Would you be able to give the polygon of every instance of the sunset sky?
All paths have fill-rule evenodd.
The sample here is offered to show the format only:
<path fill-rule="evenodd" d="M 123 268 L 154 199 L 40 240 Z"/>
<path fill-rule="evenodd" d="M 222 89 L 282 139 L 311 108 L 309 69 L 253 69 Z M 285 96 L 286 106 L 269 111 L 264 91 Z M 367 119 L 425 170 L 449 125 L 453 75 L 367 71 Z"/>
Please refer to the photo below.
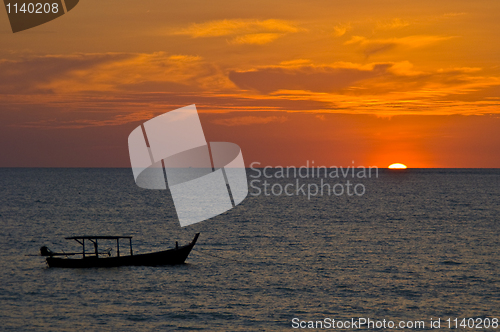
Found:
<path fill-rule="evenodd" d="M 257 161 L 263 165 L 304 165 L 307 160 L 314 160 L 316 165 L 359 165 L 385 167 L 398 161 L 412 167 L 500 167 L 500 0 L 402 1 L 398 0 L 304 1 L 246 1 L 82 0 L 71 12 L 49 23 L 15 34 L 11 31 L 5 9 L 0 14 L 0 167 L 129 167 L 127 137 L 134 128 L 156 115 L 191 104 L 197 104 L 207 141 L 226 141 L 240 144 L 246 164 Z"/>

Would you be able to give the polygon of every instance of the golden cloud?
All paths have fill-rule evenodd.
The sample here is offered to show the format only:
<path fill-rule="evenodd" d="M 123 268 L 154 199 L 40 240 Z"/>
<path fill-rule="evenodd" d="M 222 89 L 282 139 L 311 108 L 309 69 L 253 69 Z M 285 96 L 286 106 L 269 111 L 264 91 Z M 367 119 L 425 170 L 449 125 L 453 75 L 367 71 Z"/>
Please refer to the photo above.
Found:
<path fill-rule="evenodd" d="M 229 43 L 236 44 L 263 44 L 271 42 L 284 35 L 290 33 L 295 33 L 302 30 L 288 21 L 272 19 L 264 20 L 252 20 L 234 19 L 232 20 L 219 20 L 196 24 L 193 24 L 187 28 L 172 33 L 178 35 L 187 35 L 193 38 L 212 37 L 233 36 Z"/>
<path fill-rule="evenodd" d="M 141 111 L 125 114 L 119 114 L 107 119 L 85 119 L 69 120 L 53 119 L 34 121 L 30 121 L 14 126 L 20 128 L 30 128 L 53 129 L 57 128 L 60 129 L 77 129 L 90 127 L 119 126 L 130 123 L 147 121 L 156 115 L 152 112 L 148 111 Z"/>
<path fill-rule="evenodd" d="M 281 62 L 276 65 L 243 70 L 224 71 L 215 64 L 197 56 L 159 53 L 118 53 L 39 56 L 24 57 L 17 60 L 0 60 L 0 100 L 3 110 L 32 109 L 48 108 L 66 115 L 74 110 L 79 114 L 104 114 L 69 122 L 58 116 L 51 122 L 25 125 L 55 127 L 57 122 L 63 127 L 110 125 L 120 125 L 147 116 L 139 112 L 146 110 L 156 113 L 194 103 L 199 104 L 201 112 L 270 111 L 305 112 L 335 112 L 388 114 L 412 113 L 439 114 L 459 113 L 466 114 L 499 113 L 498 93 L 500 82 L 496 68 L 456 67 L 429 70 L 415 68 L 410 61 L 361 63 L 339 62 L 328 64 L 318 64 L 309 59 L 300 58 Z M 280 118 L 260 118 L 256 120 L 250 118 L 220 121 L 219 125 L 239 125 L 283 121 Z M 115 114 L 128 115 L 115 118 Z"/>
<path fill-rule="evenodd" d="M 437 69 L 432 71 L 417 70 L 409 61 L 363 64 L 338 62 L 330 65 L 315 65 L 303 59 L 285 62 L 279 65 L 256 68 L 251 70 L 230 72 L 229 77 L 236 85 L 248 93 L 257 92 L 263 96 L 254 98 L 282 98 L 286 100 L 315 100 L 324 104 L 314 112 L 350 112 L 363 114 L 372 113 L 381 115 L 406 114 L 474 114 L 499 113 L 499 101 L 488 97 L 494 96 L 500 85 L 500 79 L 493 74 L 486 75 L 481 68 L 470 67 Z"/>
<path fill-rule="evenodd" d="M 252 44 L 261 45 L 269 43 L 282 36 L 284 34 L 272 33 L 259 33 L 255 34 L 248 34 L 236 37 L 231 40 L 230 43 L 235 44 Z"/>
<path fill-rule="evenodd" d="M 342 36 L 348 31 L 352 28 L 350 24 L 340 24 L 338 25 L 337 25 L 333 28 L 334 32 L 333 31 L 334 36 L 338 37 Z"/>
<path fill-rule="evenodd" d="M 213 120 L 212 123 L 225 126 L 235 126 L 248 125 L 261 124 L 265 124 L 273 122 L 283 122 L 287 121 L 287 118 L 283 116 L 245 116 L 243 117 L 237 117 L 222 119 Z"/>
<path fill-rule="evenodd" d="M 454 36 L 443 36 L 421 35 L 417 35 L 413 36 L 410 36 L 398 38 L 380 39 L 371 39 L 361 36 L 354 36 L 349 40 L 344 43 L 344 45 L 358 45 L 365 55 L 369 56 L 374 54 L 391 50 L 397 47 L 416 48 L 422 47 L 434 44 L 454 38 Z"/>
<path fill-rule="evenodd" d="M 94 62 L 68 69 L 47 82 L 40 82 L 37 87 L 62 93 L 89 91 L 117 91 L 121 90 L 138 91 L 192 91 L 201 90 L 208 87 L 213 90 L 224 88 L 231 84 L 216 66 L 206 62 L 203 58 L 197 56 L 181 55 L 170 55 L 164 52 L 155 52 L 157 53 L 122 54 L 118 57 L 110 53 L 108 61 Z"/>
<path fill-rule="evenodd" d="M 387 74 L 387 70 L 393 65 L 389 63 L 380 63 L 362 66 L 349 63 L 337 63 L 333 65 L 316 66 L 312 65 L 292 66 L 288 65 L 282 66 L 270 66 L 247 71 L 233 71 L 229 73 L 229 79 L 242 89 L 251 89 L 256 90 L 262 93 L 269 93 L 280 90 L 302 90 L 333 93 L 350 86 L 359 81 Z"/>
<path fill-rule="evenodd" d="M 391 20 L 382 21 L 378 21 L 376 25 L 378 29 L 385 30 L 395 29 L 398 28 L 405 27 L 410 25 L 409 21 L 398 18 L 395 18 Z"/>

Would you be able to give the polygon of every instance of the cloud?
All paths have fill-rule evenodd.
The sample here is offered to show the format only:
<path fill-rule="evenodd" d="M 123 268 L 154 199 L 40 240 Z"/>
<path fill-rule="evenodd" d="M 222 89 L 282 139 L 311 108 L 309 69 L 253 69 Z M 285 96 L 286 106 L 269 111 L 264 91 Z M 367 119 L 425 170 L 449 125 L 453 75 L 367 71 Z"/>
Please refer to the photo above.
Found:
<path fill-rule="evenodd" d="M 497 69 L 468 67 L 433 69 L 416 68 L 408 61 L 360 64 L 344 62 L 321 64 L 302 58 L 281 62 L 276 65 L 226 72 L 213 63 L 199 56 L 159 53 L 116 53 L 60 55 L 21 57 L 16 60 L 0 60 L 0 113 L 13 125 L 50 128 L 79 128 L 105 125 L 117 126 L 147 118 L 146 111 L 156 115 L 193 103 L 197 104 L 201 112 L 225 113 L 246 111 L 329 112 L 392 114 L 409 113 L 499 113 L 498 88 L 500 84 Z M 248 118 L 229 121 L 220 121 L 219 125 L 241 125 L 258 121 L 282 121 L 276 118 L 258 119 Z"/>
<path fill-rule="evenodd" d="M 284 34 L 272 33 L 259 33 L 255 34 L 249 34 L 235 37 L 231 41 L 232 44 L 252 44 L 261 45 L 269 43 L 273 41 L 283 35 Z"/>
<path fill-rule="evenodd" d="M 279 65 L 256 68 L 251 70 L 230 72 L 229 77 L 237 86 L 250 92 L 255 91 L 261 93 L 263 97 L 289 99 L 292 103 L 296 99 L 324 102 L 321 107 L 311 110 L 317 112 L 337 112 L 371 113 L 389 115 L 406 113 L 421 114 L 471 114 L 498 113 L 499 99 L 487 98 L 495 95 L 489 87 L 499 86 L 500 80 L 492 74 L 488 75 L 480 68 L 470 67 L 437 69 L 429 71 L 418 70 L 408 61 L 366 64 L 344 63 L 337 63 L 329 65 L 313 65 L 304 60 L 297 60 L 283 63 Z M 473 94 L 477 98 L 467 98 Z"/>
<path fill-rule="evenodd" d="M 219 37 L 228 36 L 233 38 L 228 41 L 233 44 L 264 44 L 269 43 L 282 36 L 289 33 L 296 33 L 302 29 L 287 21 L 273 19 L 263 20 L 252 20 L 234 19 L 232 20 L 221 20 L 205 22 L 206 23 L 193 24 L 187 28 L 173 32 L 176 35 L 187 35 L 193 38 Z"/>
<path fill-rule="evenodd" d="M 263 124 L 267 124 L 272 122 L 276 122 L 281 123 L 287 121 L 287 118 L 283 116 L 246 116 L 242 117 L 234 117 L 230 118 L 213 120 L 212 123 L 225 126 L 237 126 L 246 125 Z"/>
<path fill-rule="evenodd" d="M 357 45 L 366 56 L 370 56 L 377 53 L 389 51 L 398 47 L 413 48 L 418 48 L 427 46 L 454 38 L 454 36 L 443 36 L 421 35 L 416 35 L 414 36 L 410 36 L 398 38 L 380 39 L 368 39 L 362 36 L 354 36 L 349 40 L 344 43 L 344 45 Z"/>
<path fill-rule="evenodd" d="M 424 100 L 422 99 L 442 98 L 448 94 L 465 93 L 467 94 L 474 90 L 498 84 L 500 80 L 494 77 L 477 76 L 476 73 L 483 70 L 480 68 L 473 68 L 469 67 L 440 69 L 432 71 L 421 71 L 415 70 L 412 64 L 407 61 L 394 63 L 387 71 L 387 75 L 358 82 L 355 87 L 342 91 L 346 94 L 390 96 L 392 94 L 401 98 L 401 93 L 407 94 L 406 98 Z"/>
<path fill-rule="evenodd" d="M 242 89 L 251 89 L 256 90 L 262 93 L 269 93 L 280 90 L 304 90 L 320 92 L 337 92 L 342 89 L 350 86 L 359 81 L 380 76 L 385 75 L 392 64 L 375 64 L 367 66 L 360 66 L 356 67 L 354 64 L 340 63 L 341 64 L 326 66 L 319 66 L 307 65 L 296 67 L 284 67 L 278 66 L 264 67 L 247 71 L 233 71 L 229 73 L 229 79 Z"/>
<path fill-rule="evenodd" d="M 0 94 L 19 94 L 42 93 L 49 93 L 52 91 L 46 86 L 51 82 L 64 77 L 71 72 L 80 72 L 90 68 L 95 68 L 102 65 L 125 61 L 130 58 L 130 54 L 108 53 L 102 54 L 85 54 L 33 56 L 31 57 L 21 56 L 15 60 L 0 59 Z"/>
<path fill-rule="evenodd" d="M 391 20 L 382 21 L 378 21 L 376 27 L 381 30 L 387 30 L 399 28 L 409 26 L 411 22 L 399 18 L 395 18 Z"/>
<path fill-rule="evenodd" d="M 290 32 L 296 32 L 300 30 L 287 21 L 270 19 L 268 20 L 240 20 L 236 19 L 234 20 L 224 20 L 212 21 L 204 23 L 191 25 L 190 27 L 177 32 L 177 34 L 189 35 L 194 38 L 203 37 L 225 36 L 232 35 L 265 32 L 279 32 L 283 33 Z"/>
<path fill-rule="evenodd" d="M 447 18 L 452 17 L 463 16 L 468 14 L 465 12 L 451 12 L 443 14 L 443 17 Z"/>
<path fill-rule="evenodd" d="M 223 89 L 234 86 L 217 67 L 198 56 L 182 55 L 171 55 L 164 52 L 155 53 L 114 53 L 36 56 L 22 58 L 18 60 L 0 60 L 0 94 L 42 94 L 59 93 L 64 94 L 94 91 L 146 91 L 150 92 L 173 91 L 199 91 L 208 88 L 212 90 Z"/>
<path fill-rule="evenodd" d="M 352 28 L 350 24 L 339 24 L 333 28 L 334 30 L 333 35 L 334 33 L 334 36 L 338 37 L 342 36 L 348 31 Z"/>
<path fill-rule="evenodd" d="M 148 120 L 154 117 L 154 113 L 149 111 L 141 111 L 125 114 L 120 114 L 108 119 L 80 119 L 72 120 L 50 119 L 35 121 L 30 121 L 15 125 L 12 127 L 23 128 L 30 128 L 53 129 L 57 128 L 60 129 L 77 129 L 91 127 L 113 126 L 117 126 Z"/>
<path fill-rule="evenodd" d="M 279 66 L 282 67 L 295 68 L 293 67 L 298 68 L 307 65 L 311 65 L 313 64 L 311 60 L 307 59 L 295 59 L 293 60 L 289 60 L 280 62 Z"/>

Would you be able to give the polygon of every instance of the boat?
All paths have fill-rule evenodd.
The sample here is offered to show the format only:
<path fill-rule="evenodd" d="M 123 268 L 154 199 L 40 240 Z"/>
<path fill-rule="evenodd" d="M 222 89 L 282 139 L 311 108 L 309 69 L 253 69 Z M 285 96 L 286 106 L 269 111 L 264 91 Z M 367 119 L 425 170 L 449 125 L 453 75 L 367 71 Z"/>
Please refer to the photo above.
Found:
<path fill-rule="evenodd" d="M 175 248 L 163 251 L 134 255 L 132 248 L 132 236 L 75 236 L 64 238 L 70 240 L 74 240 L 82 246 L 82 252 L 66 253 L 59 253 L 53 252 L 45 246 L 40 248 L 40 252 L 41 256 L 47 256 L 46 261 L 49 267 L 78 268 L 105 267 L 132 266 L 155 266 L 183 264 L 194 246 L 198 238 L 200 233 L 197 233 L 192 241 L 188 244 L 183 246 L 179 246 L 177 241 Z M 116 256 L 111 256 L 111 249 L 103 251 L 99 251 L 98 240 L 116 240 Z M 129 254 L 125 255 L 120 255 L 120 239 L 128 239 L 129 249 Z M 90 242 L 93 247 L 93 251 L 86 251 L 84 246 Z M 80 258 L 71 258 L 68 256 L 77 256 L 79 254 Z"/>

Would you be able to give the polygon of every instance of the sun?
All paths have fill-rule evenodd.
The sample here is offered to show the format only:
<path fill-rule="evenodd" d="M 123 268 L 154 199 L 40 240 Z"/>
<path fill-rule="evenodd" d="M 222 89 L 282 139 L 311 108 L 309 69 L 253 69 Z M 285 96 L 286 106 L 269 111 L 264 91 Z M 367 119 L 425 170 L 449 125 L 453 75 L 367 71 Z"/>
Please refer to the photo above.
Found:
<path fill-rule="evenodd" d="M 399 163 L 394 163 L 387 167 L 390 169 L 407 169 L 407 166 L 405 164 Z"/>

